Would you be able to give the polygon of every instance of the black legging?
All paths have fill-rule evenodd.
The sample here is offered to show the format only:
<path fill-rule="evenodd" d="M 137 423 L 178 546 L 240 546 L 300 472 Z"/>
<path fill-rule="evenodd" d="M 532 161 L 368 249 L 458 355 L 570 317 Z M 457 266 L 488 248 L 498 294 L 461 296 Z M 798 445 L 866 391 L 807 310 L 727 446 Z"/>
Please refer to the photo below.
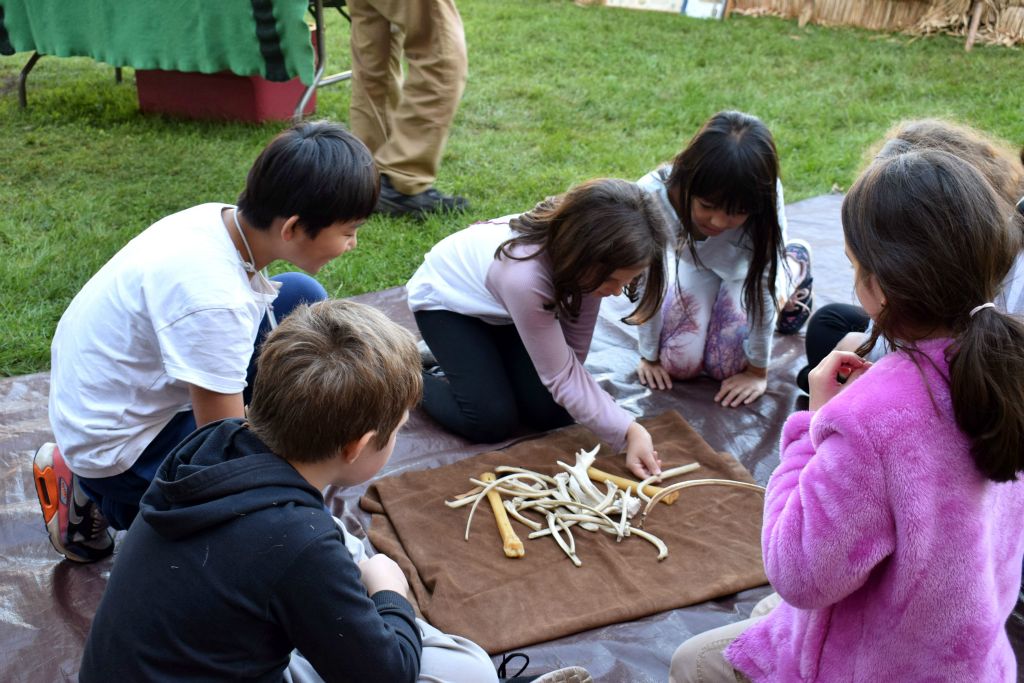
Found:
<path fill-rule="evenodd" d="M 829 304 L 816 311 L 809 321 L 805 340 L 805 346 L 808 365 L 801 369 L 797 376 L 797 384 L 805 392 L 809 392 L 808 373 L 825 358 L 849 332 L 863 332 L 867 329 L 870 319 L 862 307 L 849 304 Z"/>
<path fill-rule="evenodd" d="M 422 336 L 443 370 L 447 380 L 428 374 L 424 375 L 423 408 L 446 429 L 478 443 L 491 443 L 507 439 L 521 424 L 542 431 L 571 424 L 574 420 L 553 398 L 541 381 L 514 324 L 492 325 L 477 318 L 443 310 L 417 311 L 414 316 Z"/>

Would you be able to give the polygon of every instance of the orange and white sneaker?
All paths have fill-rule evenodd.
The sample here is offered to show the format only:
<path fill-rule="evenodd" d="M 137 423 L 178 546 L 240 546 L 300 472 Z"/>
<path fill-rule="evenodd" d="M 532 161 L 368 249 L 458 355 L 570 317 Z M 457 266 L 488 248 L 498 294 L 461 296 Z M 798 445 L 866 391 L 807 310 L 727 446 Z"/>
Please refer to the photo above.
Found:
<path fill-rule="evenodd" d="M 107 522 L 97 506 L 82 490 L 76 477 L 67 466 L 55 443 L 46 443 L 38 449 L 33 459 L 33 476 L 46 527 L 52 544 L 56 550 L 69 560 L 85 563 L 97 561 L 113 554 L 114 540 Z"/>

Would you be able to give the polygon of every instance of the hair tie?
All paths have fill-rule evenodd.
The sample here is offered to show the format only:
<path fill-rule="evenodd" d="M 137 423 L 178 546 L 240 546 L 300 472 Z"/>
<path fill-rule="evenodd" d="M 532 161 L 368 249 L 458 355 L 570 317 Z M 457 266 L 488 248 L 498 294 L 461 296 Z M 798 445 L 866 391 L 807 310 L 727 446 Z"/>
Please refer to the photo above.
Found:
<path fill-rule="evenodd" d="M 992 302 L 988 302 L 975 307 L 970 311 L 969 316 L 971 319 L 980 311 L 987 308 L 994 308 L 995 304 Z"/>

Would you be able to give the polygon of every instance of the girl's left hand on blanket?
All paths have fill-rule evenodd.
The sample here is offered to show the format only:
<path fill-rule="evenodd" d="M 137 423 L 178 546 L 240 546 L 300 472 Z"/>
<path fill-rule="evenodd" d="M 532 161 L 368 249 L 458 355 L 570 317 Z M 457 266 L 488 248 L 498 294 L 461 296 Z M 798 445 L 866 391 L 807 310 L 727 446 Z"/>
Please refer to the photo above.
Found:
<path fill-rule="evenodd" d="M 727 378 L 723 381 L 718 392 L 713 399 L 725 407 L 736 407 L 749 404 L 756 400 L 765 393 L 767 386 L 767 373 L 762 369 L 748 367 L 743 371 Z"/>
<path fill-rule="evenodd" d="M 626 464 L 631 473 L 642 480 L 661 473 L 661 461 L 653 447 L 653 441 L 648 431 L 641 425 L 634 421 L 630 425 L 626 433 Z"/>
<path fill-rule="evenodd" d="M 855 353 L 847 351 L 834 350 L 819 363 L 808 375 L 808 382 L 810 393 L 809 410 L 817 410 L 851 384 L 870 368 L 873 363 L 865 360 Z"/>

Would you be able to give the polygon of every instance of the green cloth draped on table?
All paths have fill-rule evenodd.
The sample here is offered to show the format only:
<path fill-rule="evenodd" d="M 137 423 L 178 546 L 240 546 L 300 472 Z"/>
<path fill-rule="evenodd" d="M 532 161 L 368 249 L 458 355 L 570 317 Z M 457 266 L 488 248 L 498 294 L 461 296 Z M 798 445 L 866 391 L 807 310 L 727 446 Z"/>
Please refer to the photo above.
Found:
<path fill-rule="evenodd" d="M 185 72 L 215 73 L 227 70 L 241 76 L 261 76 L 272 81 L 286 81 L 298 75 L 306 85 L 312 82 L 314 60 L 307 21 L 307 0 L 141 0 L 0 0 L 0 53 L 11 54 L 16 51 L 33 51 L 52 56 L 87 56 L 112 65 Z"/>

